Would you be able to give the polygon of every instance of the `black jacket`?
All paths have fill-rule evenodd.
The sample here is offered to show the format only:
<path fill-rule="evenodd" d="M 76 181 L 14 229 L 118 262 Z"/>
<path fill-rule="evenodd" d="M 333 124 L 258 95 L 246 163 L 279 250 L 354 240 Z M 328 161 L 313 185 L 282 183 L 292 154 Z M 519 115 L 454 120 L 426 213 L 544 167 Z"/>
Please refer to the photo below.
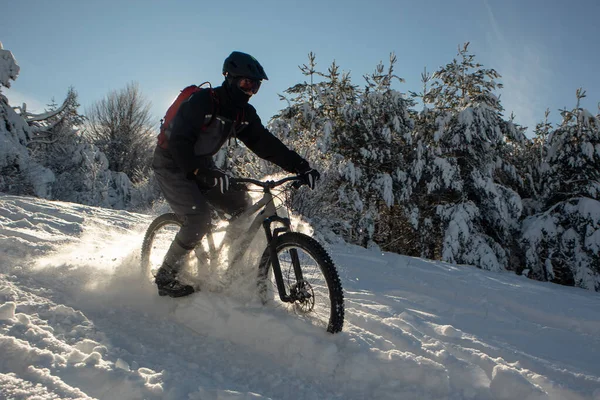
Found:
<path fill-rule="evenodd" d="M 308 162 L 287 147 L 264 127 L 255 109 L 252 105 L 235 106 L 229 95 L 227 86 L 220 86 L 213 89 L 214 93 L 207 89 L 197 92 L 181 105 L 174 119 L 168 142 L 168 149 L 157 148 L 163 157 L 173 161 L 172 167 L 177 166 L 191 180 L 194 176 L 194 171 L 198 169 L 200 174 L 205 170 L 214 166 L 212 157 L 228 139 L 234 137 L 240 140 L 252 151 L 258 156 L 279 166 L 286 171 L 297 173 L 309 169 Z"/>

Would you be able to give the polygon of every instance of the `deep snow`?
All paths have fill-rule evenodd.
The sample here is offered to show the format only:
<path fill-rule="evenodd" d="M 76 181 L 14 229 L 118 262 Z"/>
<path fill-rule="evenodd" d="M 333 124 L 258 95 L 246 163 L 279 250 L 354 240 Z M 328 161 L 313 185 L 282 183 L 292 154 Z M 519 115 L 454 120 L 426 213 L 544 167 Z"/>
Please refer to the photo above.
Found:
<path fill-rule="evenodd" d="M 154 216 L 0 194 L 0 399 L 16 399 L 264 399 L 600 399 L 600 296 L 594 292 L 533 281 L 508 273 L 482 271 L 472 267 L 440 263 L 341 244 L 328 247 L 339 269 L 346 296 L 346 322 L 342 334 L 331 335 L 281 310 L 220 293 L 201 292 L 184 299 L 158 298 L 154 288 L 140 277 L 139 252 L 144 230 Z"/>

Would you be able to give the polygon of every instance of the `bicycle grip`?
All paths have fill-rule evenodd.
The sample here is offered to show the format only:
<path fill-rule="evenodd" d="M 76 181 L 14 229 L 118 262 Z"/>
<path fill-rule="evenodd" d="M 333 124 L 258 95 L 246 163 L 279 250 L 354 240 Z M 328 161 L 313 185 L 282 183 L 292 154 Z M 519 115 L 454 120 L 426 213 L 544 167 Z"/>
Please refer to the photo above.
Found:
<path fill-rule="evenodd" d="M 239 182 L 237 182 L 235 178 L 230 178 L 229 182 L 229 191 L 248 191 L 248 187 L 243 183 Z"/>

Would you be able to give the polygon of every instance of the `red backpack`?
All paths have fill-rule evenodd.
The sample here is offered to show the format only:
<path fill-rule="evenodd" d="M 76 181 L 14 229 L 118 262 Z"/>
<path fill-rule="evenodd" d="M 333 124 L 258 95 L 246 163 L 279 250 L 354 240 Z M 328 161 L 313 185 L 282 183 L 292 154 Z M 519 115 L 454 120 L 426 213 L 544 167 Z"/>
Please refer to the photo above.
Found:
<path fill-rule="evenodd" d="M 168 149 L 168 140 L 172 126 L 173 120 L 181 104 L 190 98 L 195 93 L 203 89 L 203 86 L 208 85 L 213 102 L 213 104 L 216 103 L 215 95 L 209 82 L 205 82 L 200 85 L 191 85 L 183 89 L 168 109 L 164 117 L 161 121 L 160 132 L 157 138 L 158 140 L 158 146 L 164 149 Z M 210 122 L 206 125 L 210 125 L 216 116 L 216 110 L 213 111 Z"/>

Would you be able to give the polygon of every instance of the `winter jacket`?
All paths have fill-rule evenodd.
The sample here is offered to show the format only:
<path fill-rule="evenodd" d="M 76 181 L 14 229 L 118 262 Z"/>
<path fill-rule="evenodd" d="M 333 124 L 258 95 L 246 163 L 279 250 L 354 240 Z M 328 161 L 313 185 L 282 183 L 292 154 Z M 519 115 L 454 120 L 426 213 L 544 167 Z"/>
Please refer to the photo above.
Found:
<path fill-rule="evenodd" d="M 277 138 L 264 127 L 254 107 L 248 103 L 240 107 L 233 104 L 225 86 L 219 86 L 214 89 L 214 99 L 209 89 L 202 90 L 194 94 L 185 102 L 181 105 L 173 121 L 167 149 L 157 148 L 156 154 L 162 158 L 161 165 L 167 163 L 169 168 L 179 168 L 188 179 L 194 179 L 194 173 L 197 169 L 199 175 L 205 170 L 214 166 L 214 162 L 212 158 L 229 138 L 236 138 L 240 140 L 252 151 L 258 156 L 279 166 L 288 172 L 299 173 L 309 169 L 308 162 L 295 152 L 289 149 Z"/>

